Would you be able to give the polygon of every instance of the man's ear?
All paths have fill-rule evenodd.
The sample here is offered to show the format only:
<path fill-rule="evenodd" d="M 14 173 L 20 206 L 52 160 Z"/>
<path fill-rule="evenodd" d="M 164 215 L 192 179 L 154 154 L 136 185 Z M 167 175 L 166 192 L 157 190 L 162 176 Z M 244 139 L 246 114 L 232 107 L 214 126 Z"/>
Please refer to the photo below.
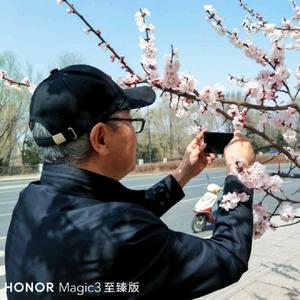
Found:
<path fill-rule="evenodd" d="M 108 132 L 105 124 L 103 123 L 97 123 L 92 129 L 90 133 L 90 141 L 94 151 L 103 156 L 104 155 L 105 155 L 109 152 L 107 140 L 108 138 Z"/>

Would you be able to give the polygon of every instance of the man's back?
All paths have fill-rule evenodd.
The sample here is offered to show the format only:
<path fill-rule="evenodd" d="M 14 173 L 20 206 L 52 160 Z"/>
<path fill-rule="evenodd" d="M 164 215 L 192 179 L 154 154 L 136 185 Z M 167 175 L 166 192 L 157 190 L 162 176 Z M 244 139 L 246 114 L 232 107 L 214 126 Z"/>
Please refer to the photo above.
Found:
<path fill-rule="evenodd" d="M 105 286 L 112 282 L 116 284 L 118 280 L 134 280 L 135 275 L 141 272 L 148 262 L 147 251 L 159 251 L 161 244 L 157 243 L 157 249 L 155 249 L 155 241 L 151 238 L 151 232 L 145 232 L 147 235 L 136 238 L 148 238 L 149 244 L 143 243 L 143 247 L 133 253 L 126 243 L 135 238 L 134 234 L 143 232 L 143 226 L 147 225 L 147 231 L 152 223 L 156 227 L 156 222 L 163 228 L 164 224 L 150 212 L 133 202 L 145 196 L 143 192 L 128 190 L 116 181 L 102 176 L 97 175 L 99 194 L 95 193 L 95 186 L 90 180 L 74 174 L 56 174 L 44 175 L 44 180 L 31 183 L 21 194 L 13 214 L 6 245 L 6 254 L 7 282 L 41 283 L 53 283 L 55 288 L 60 288 L 62 300 L 66 298 L 65 289 L 69 285 L 94 285 L 94 290 L 99 291 L 100 285 L 102 292 L 96 295 L 104 294 Z M 27 298 L 33 300 L 33 295 L 18 293 L 15 299 Z M 134 282 L 128 281 L 124 283 L 128 289 Z M 131 224 L 132 214 L 139 223 Z M 50 290 L 49 299 L 53 296 Z M 85 173 L 78 170 L 81 175 Z M 76 294 L 70 297 L 74 299 Z M 147 220 L 143 220 L 146 216 Z"/>
<path fill-rule="evenodd" d="M 30 184 L 22 193 L 13 214 L 6 245 L 6 257 L 7 283 L 12 285 L 18 282 L 27 283 L 50 283 L 50 289 L 39 292 L 35 289 L 33 293 L 17 293 L 14 288 L 8 299 L 100 299 L 104 298 L 137 299 L 148 299 L 158 296 L 175 296 L 179 299 L 186 299 L 206 293 L 211 289 L 219 288 L 239 279 L 241 274 L 247 267 L 245 262 L 250 253 L 251 243 L 251 214 L 248 208 L 239 213 L 245 214 L 244 224 L 236 225 L 237 236 L 242 233 L 250 241 L 244 245 L 230 245 L 230 247 L 241 247 L 236 252 L 241 252 L 240 257 L 234 257 L 232 249 L 226 249 L 226 242 L 207 241 L 177 232 L 170 231 L 158 217 L 184 195 L 170 175 L 147 192 L 128 190 L 118 182 L 109 178 L 67 166 L 46 166 L 41 181 Z M 214 273 L 215 279 L 207 278 Z M 80 287 L 85 290 L 81 296 Z"/>

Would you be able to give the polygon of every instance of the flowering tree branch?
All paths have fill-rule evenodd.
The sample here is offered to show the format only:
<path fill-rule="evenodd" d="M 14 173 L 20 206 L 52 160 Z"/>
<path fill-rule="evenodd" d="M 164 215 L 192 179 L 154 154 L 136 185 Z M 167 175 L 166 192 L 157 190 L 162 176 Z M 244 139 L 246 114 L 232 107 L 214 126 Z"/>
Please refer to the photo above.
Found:
<path fill-rule="evenodd" d="M 112 48 L 110 44 L 106 42 L 106 41 L 102 36 L 101 31 L 99 30 L 94 29 L 90 24 L 79 12 L 70 1 L 66 0 L 58 0 L 57 2 L 58 4 L 62 4 L 63 2 L 68 6 L 67 13 L 72 14 L 74 14 L 79 17 L 82 21 L 87 27 L 86 29 L 85 27 L 85 32 L 88 33 L 92 32 L 100 41 L 98 45 L 103 49 L 107 49 L 112 53 L 111 57 L 112 62 L 116 59 L 120 62 L 123 69 L 124 69 L 131 74 L 136 74 L 130 66 L 126 63 L 125 58 L 124 56 L 120 55 Z"/>
<path fill-rule="evenodd" d="M 109 50 L 111 62 L 118 61 L 127 74 L 119 83 L 125 87 L 129 87 L 146 83 L 161 91 L 161 96 L 170 101 L 170 107 L 176 109 L 178 117 L 189 116 L 198 127 L 202 127 L 200 120 L 201 114 L 211 114 L 224 117 L 224 123 L 230 120 L 235 128 L 244 128 L 260 137 L 269 144 L 264 147 L 278 149 L 278 153 L 263 163 L 271 161 L 282 153 L 288 158 L 291 164 L 288 172 L 280 172 L 280 166 L 278 172 L 268 174 L 264 165 L 256 162 L 248 169 L 237 157 L 235 172 L 236 176 L 248 187 L 265 193 L 263 200 L 253 207 L 254 215 L 254 238 L 260 237 L 268 227 L 274 230 L 277 226 L 271 222 L 271 218 L 276 215 L 278 210 L 281 219 L 287 222 L 300 217 L 295 215 L 293 208 L 289 203 L 296 204 L 300 202 L 286 197 L 281 188 L 283 182 L 281 178 L 300 178 L 299 174 L 291 172 L 295 167 L 300 168 L 300 157 L 290 145 L 297 141 L 296 135 L 300 130 L 294 126 L 299 122 L 300 106 L 296 101 L 300 91 L 300 63 L 296 69 L 295 76 L 297 80 L 296 91 L 293 95 L 288 82 L 291 72 L 285 65 L 286 50 L 300 49 L 300 27 L 296 25 L 300 18 L 300 9 L 296 4 L 295 0 L 289 0 L 296 14 L 290 19 L 283 19 L 282 26 L 276 26 L 268 22 L 258 13 L 252 9 L 242 0 L 238 0 L 242 8 L 249 14 L 242 23 L 245 31 L 252 34 L 261 31 L 272 43 L 272 48 L 269 54 L 252 43 L 251 39 L 243 40 L 239 38 L 237 29 L 229 30 L 223 25 L 223 20 L 211 5 L 203 6 L 208 15 L 207 19 L 220 35 L 227 35 L 231 43 L 236 47 L 242 49 L 245 55 L 254 60 L 264 68 L 252 79 L 238 78 L 229 74 L 229 81 L 243 89 L 244 95 L 243 99 L 233 101 L 225 98 L 224 89 L 219 83 L 212 88 L 207 86 L 200 90 L 196 90 L 197 80 L 190 74 L 179 74 L 180 66 L 178 50 L 171 46 L 171 54 L 166 55 L 164 73 L 160 75 L 157 68 L 154 26 L 146 21 L 150 13 L 147 9 L 140 9 L 135 15 L 136 24 L 140 32 L 144 32 L 145 36 L 140 38 L 139 44 L 142 51 L 141 65 L 144 73 L 143 75 L 137 74 L 133 68 L 127 64 L 124 56 L 119 54 L 103 37 L 101 31 L 93 27 L 79 12 L 69 0 L 56 0 L 57 4 L 65 3 L 67 7 L 67 13 L 77 15 L 86 26 L 85 33 L 93 33 L 99 40 L 98 46 L 104 50 Z M 239 194 L 229 194 L 222 199 L 221 206 L 226 210 L 234 208 L 238 202 L 248 201 L 247 195 Z M 266 134 L 266 126 L 267 122 L 275 128 L 284 129 L 283 137 L 289 146 L 277 143 L 274 139 Z M 33 88 L 28 80 L 19 82 L 8 77 L 2 70 L 0 76 L 4 81 L 5 85 L 18 88 L 22 86 Z M 268 195 L 278 201 L 273 213 L 268 213 L 262 203 Z M 259 123 L 253 126 L 247 122 L 247 114 L 251 108 L 260 113 Z M 278 105 L 278 98 L 280 93 L 288 96 L 290 102 L 283 105 Z M 285 45 L 283 39 L 291 39 L 295 41 L 293 44 Z M 198 112 L 191 113 L 194 104 L 197 104 Z M 281 190 L 284 196 L 280 197 L 273 193 Z M 265 101 L 272 101 L 274 106 L 265 105 Z M 225 104 L 230 105 L 229 110 L 225 111 Z"/>
<path fill-rule="evenodd" d="M 20 82 L 7 76 L 6 72 L 2 70 L 0 70 L 0 80 L 1 78 L 4 82 L 4 85 L 8 86 L 6 87 L 19 88 L 23 86 L 28 88 L 32 86 L 31 85 L 28 79 L 25 78 L 22 82 Z"/>

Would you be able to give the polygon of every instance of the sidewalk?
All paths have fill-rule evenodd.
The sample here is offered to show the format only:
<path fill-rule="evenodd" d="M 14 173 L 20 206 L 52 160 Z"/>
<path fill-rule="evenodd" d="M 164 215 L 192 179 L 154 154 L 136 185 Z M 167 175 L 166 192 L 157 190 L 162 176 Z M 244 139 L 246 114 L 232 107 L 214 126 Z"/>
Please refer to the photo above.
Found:
<path fill-rule="evenodd" d="M 248 271 L 242 277 L 239 282 L 228 287 L 197 299 L 214 300 L 221 300 L 225 299 L 236 300 L 248 300 L 252 299 L 265 300 L 296 300 L 300 299 L 300 223 L 295 225 L 279 228 L 275 231 L 268 230 L 259 240 L 253 240 L 252 254 L 250 259 Z M 285 224 L 279 218 L 272 221 L 277 224 Z"/>

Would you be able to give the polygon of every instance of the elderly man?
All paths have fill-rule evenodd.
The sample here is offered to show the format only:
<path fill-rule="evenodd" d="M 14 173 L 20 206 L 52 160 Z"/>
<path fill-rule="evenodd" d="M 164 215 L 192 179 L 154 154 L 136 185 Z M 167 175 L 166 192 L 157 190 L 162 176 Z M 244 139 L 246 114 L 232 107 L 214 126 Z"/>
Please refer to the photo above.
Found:
<path fill-rule="evenodd" d="M 6 243 L 6 284 L 8 299 L 160 299 L 190 299 L 204 295 L 237 281 L 246 270 L 251 249 L 252 231 L 252 205 L 253 191 L 248 189 L 230 172 L 233 161 L 232 155 L 237 154 L 250 164 L 253 150 L 248 140 L 238 132 L 225 150 L 227 175 L 223 192 L 247 192 L 251 199 L 228 212 L 220 208 L 212 238 L 204 239 L 171 230 L 159 219 L 165 212 L 184 197 L 183 186 L 215 159 L 214 154 L 204 154 L 205 145 L 202 141 L 205 129 L 188 145 L 183 159 L 178 168 L 154 186 L 146 190 L 129 190 L 118 181 L 134 169 L 136 157 L 136 133 L 143 131 L 144 119 L 130 117 L 130 110 L 153 104 L 156 95 L 149 86 L 123 90 L 100 70 L 86 65 L 75 65 L 59 70 L 54 70 L 37 88 L 32 97 L 30 109 L 30 126 L 34 138 L 41 151 L 44 163 L 40 181 L 33 182 L 22 191 L 12 216 Z"/>

